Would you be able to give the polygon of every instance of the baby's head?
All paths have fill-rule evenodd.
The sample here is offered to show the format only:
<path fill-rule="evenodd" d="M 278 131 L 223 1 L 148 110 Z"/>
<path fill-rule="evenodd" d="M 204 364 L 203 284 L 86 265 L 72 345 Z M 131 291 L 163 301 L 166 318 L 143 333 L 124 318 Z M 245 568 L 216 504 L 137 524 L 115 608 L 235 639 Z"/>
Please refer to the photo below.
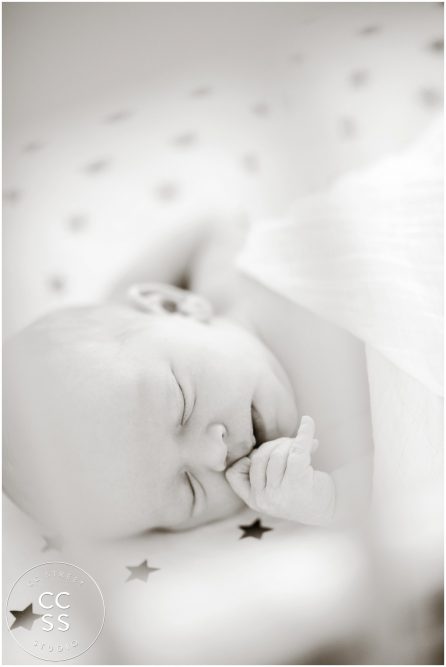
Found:
<path fill-rule="evenodd" d="M 190 293 L 164 286 L 136 286 L 129 304 L 66 309 L 54 312 L 28 327 L 5 346 L 4 480 L 6 492 L 26 511 L 59 529 L 81 531 L 99 536 L 120 537 L 155 528 L 187 528 L 233 513 L 241 504 L 223 475 L 229 465 L 252 450 L 254 432 L 261 441 L 296 433 L 297 417 L 293 393 L 283 369 L 264 345 L 247 330 L 225 319 L 212 316 L 206 302 Z"/>

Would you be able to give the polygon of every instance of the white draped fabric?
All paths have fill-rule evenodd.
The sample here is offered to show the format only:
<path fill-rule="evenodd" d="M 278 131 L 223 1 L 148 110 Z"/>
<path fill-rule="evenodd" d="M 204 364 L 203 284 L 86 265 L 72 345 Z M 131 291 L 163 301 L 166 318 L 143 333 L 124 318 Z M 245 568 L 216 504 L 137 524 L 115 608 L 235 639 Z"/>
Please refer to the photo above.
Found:
<path fill-rule="evenodd" d="M 238 262 L 240 268 L 265 285 L 324 318 L 348 330 L 365 342 L 366 347 L 375 447 L 374 502 L 386 540 L 429 547 L 433 542 L 420 536 L 427 533 L 436 542 L 441 539 L 442 445 L 442 230 L 443 211 L 442 190 L 442 122 L 439 118 L 408 150 L 382 159 L 371 167 L 342 177 L 329 190 L 299 199 L 283 219 L 261 222 L 254 226 Z M 395 532 L 394 511 L 398 516 Z"/>

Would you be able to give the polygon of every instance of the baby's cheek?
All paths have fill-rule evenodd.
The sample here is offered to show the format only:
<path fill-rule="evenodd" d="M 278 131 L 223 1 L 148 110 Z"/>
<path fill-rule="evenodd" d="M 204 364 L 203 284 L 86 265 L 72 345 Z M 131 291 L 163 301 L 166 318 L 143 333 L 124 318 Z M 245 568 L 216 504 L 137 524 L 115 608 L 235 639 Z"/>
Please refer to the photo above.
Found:
<path fill-rule="evenodd" d="M 222 474 L 218 474 L 214 478 L 208 479 L 203 483 L 206 493 L 206 505 L 203 511 L 200 515 L 184 521 L 175 528 L 181 530 L 190 528 L 205 524 L 219 519 L 223 519 L 232 515 L 246 507 L 243 501 L 236 495 Z"/>

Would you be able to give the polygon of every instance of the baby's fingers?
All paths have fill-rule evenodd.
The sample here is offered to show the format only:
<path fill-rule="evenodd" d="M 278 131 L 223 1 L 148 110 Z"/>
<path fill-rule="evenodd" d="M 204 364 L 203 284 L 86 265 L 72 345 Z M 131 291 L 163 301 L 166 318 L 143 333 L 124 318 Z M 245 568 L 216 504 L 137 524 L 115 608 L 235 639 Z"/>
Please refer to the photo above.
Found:
<path fill-rule="evenodd" d="M 287 458 L 287 462 L 283 480 L 285 485 L 289 484 L 293 485 L 297 483 L 301 484 L 311 482 L 313 475 L 313 469 L 311 465 L 311 458 L 308 452 L 303 453 L 292 449 Z"/>
<path fill-rule="evenodd" d="M 266 469 L 266 485 L 270 488 L 276 488 L 281 485 L 287 465 L 287 459 L 290 447 L 288 442 L 286 442 L 281 445 L 277 446 L 272 452 L 269 457 Z"/>
<path fill-rule="evenodd" d="M 251 467 L 249 472 L 249 476 L 252 489 L 255 493 L 259 493 L 263 491 L 266 485 L 266 471 L 270 455 L 269 451 L 266 448 L 261 451 L 260 449 L 255 451 L 251 458 Z"/>
<path fill-rule="evenodd" d="M 304 453 L 313 451 L 313 443 L 315 432 L 315 424 L 312 418 L 308 416 L 303 416 L 293 446 L 293 450 L 299 452 Z"/>
<path fill-rule="evenodd" d="M 235 462 L 232 466 L 227 469 L 225 475 L 229 484 L 235 493 L 247 504 L 249 504 L 251 489 L 249 474 L 251 466 L 251 461 L 247 456 Z"/>

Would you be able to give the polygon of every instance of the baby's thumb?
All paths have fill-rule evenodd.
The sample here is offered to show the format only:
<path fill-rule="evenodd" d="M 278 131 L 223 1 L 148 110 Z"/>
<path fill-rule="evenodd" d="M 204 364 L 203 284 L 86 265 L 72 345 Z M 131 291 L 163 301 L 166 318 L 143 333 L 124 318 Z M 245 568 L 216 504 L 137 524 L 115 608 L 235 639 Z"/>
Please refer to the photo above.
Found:
<path fill-rule="evenodd" d="M 247 504 L 250 496 L 250 486 L 249 473 L 251 462 L 248 457 L 244 457 L 235 462 L 232 466 L 227 469 L 225 475 L 228 482 L 235 493 Z"/>

